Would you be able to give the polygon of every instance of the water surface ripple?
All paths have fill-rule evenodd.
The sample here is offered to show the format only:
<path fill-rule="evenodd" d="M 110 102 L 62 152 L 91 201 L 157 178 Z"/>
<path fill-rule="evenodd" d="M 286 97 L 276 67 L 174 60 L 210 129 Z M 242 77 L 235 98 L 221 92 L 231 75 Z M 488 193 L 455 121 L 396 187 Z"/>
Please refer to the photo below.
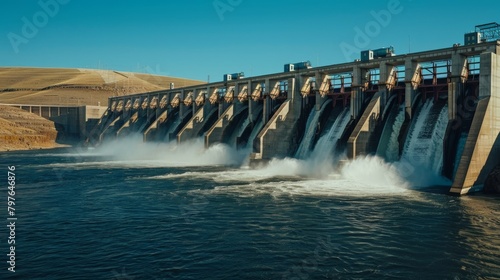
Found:
<path fill-rule="evenodd" d="M 260 177 L 251 169 L 219 166 L 191 167 L 174 167 L 151 165 L 144 168 L 94 155 L 70 154 L 65 150 L 56 151 L 4 153 L 0 155 L 1 166 L 17 165 L 17 254 L 15 274 L 8 273 L 5 264 L 1 274 L 16 279 L 454 279 L 500 279 L 500 206 L 498 197 L 473 196 L 458 198 L 436 192 L 374 188 L 337 177 L 317 178 L 269 173 Z M 6 238 L 2 238 L 2 252 L 7 252 Z"/>

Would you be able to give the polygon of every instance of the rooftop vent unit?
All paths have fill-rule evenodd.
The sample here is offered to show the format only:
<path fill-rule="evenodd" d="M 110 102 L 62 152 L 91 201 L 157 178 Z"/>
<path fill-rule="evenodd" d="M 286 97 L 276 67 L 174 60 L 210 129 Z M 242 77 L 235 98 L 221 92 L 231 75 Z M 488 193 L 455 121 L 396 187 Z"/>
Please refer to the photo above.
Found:
<path fill-rule="evenodd" d="M 240 79 L 244 78 L 244 73 L 242 72 L 238 73 L 230 74 L 225 74 L 223 78 L 224 78 L 224 81 L 228 81 Z"/>
<path fill-rule="evenodd" d="M 361 52 L 361 61 L 369 61 L 376 58 L 380 58 L 393 56 L 395 55 L 394 50 L 395 49 L 391 46 L 389 47 L 381 48 L 373 50 L 366 50 Z"/>
<path fill-rule="evenodd" d="M 284 72 L 292 72 L 298 70 L 308 69 L 312 68 L 310 61 L 304 61 L 306 62 L 302 62 L 291 64 L 285 64 L 284 67 Z"/>
<path fill-rule="evenodd" d="M 481 33 L 477 32 L 473 32 L 465 34 L 464 39 L 464 45 L 468 46 L 469 45 L 479 44 L 481 41 Z"/>

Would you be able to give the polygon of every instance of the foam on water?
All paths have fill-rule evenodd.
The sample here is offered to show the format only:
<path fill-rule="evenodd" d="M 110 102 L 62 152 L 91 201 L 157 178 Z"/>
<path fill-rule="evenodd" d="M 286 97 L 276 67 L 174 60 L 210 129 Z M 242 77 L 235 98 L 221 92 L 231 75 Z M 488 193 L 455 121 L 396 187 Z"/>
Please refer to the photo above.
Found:
<path fill-rule="evenodd" d="M 233 190 L 245 192 L 282 192 L 327 195 L 357 194 L 361 195 L 378 193 L 385 194 L 406 192 L 408 185 L 400 176 L 399 171 L 394 165 L 385 162 L 379 157 L 364 157 L 346 163 L 342 166 L 338 165 L 339 160 L 346 156 L 333 153 L 335 148 L 350 119 L 349 109 L 346 109 L 338 118 L 326 134 L 319 139 L 312 153 L 305 159 L 286 158 L 282 159 L 273 159 L 266 164 L 253 168 L 243 164 L 240 168 L 223 170 L 215 172 L 192 171 L 179 174 L 175 173 L 170 173 L 160 176 L 151 177 L 150 179 L 163 180 L 181 179 L 186 180 L 207 180 L 226 185 L 216 187 L 213 191 L 224 190 Z M 210 160 L 211 166 L 216 163 L 223 164 L 242 162 L 240 154 L 233 150 L 223 149 L 203 151 L 203 146 L 200 151 L 191 146 L 192 151 L 185 155 L 174 155 L 181 144 L 173 148 L 174 159 L 178 166 L 186 166 L 179 162 L 186 157 L 196 159 L 196 163 L 205 162 L 203 156 L 207 154 L 206 160 Z M 173 151 L 165 151 L 163 155 L 170 155 Z"/>
<path fill-rule="evenodd" d="M 394 195 L 404 193 L 408 191 L 406 183 L 399 177 L 395 168 L 385 163 L 379 158 L 362 158 L 348 163 L 338 170 L 333 169 L 327 174 L 321 174 L 321 177 L 316 177 L 314 172 L 309 174 L 301 180 L 278 180 L 274 182 L 256 182 L 245 185 L 231 185 L 218 187 L 214 191 L 224 192 L 228 191 L 245 195 L 246 192 L 269 193 L 273 195 L 294 195 L 349 196 L 384 195 Z M 270 168 L 271 172 L 277 170 L 277 166 L 281 167 L 283 171 L 289 167 L 289 162 L 283 161 Z M 304 173 L 308 169 L 301 169 L 298 174 Z M 302 160 L 301 164 L 307 166 L 307 162 Z M 360 176 L 360 171 L 367 175 Z"/>
<path fill-rule="evenodd" d="M 386 164 L 378 158 L 362 158 L 333 169 L 326 178 L 302 177 L 275 177 L 271 180 L 251 181 L 253 169 L 232 167 L 133 169 L 106 170 L 106 165 L 102 169 L 68 174 L 56 178 L 53 170 L 28 168 L 19 164 L 20 190 L 25 207 L 19 213 L 23 231 L 30 234 L 19 248 L 24 264 L 18 273 L 20 279 L 42 279 L 49 275 L 66 279 L 132 278 L 137 279 L 173 278 L 186 279 L 255 279 L 264 276 L 269 279 L 288 279 L 299 273 L 310 279 L 396 278 L 411 279 L 416 274 L 425 278 L 496 279 L 500 272 L 498 232 L 500 223 L 497 214 L 500 210 L 496 201 L 482 197 L 457 198 L 407 190 L 396 185 L 393 177 L 379 177 L 384 173 L 397 173 L 395 165 Z M 307 161 L 275 160 L 270 168 L 262 167 L 264 175 L 285 174 L 286 168 L 298 168 Z M 34 159 L 26 153 L 5 153 L 5 163 L 29 163 Z M 151 180 L 144 177 L 170 172 L 175 173 L 189 171 L 183 179 Z M 210 182 L 214 170 L 220 170 L 228 178 L 218 177 L 219 183 Z M 39 162 L 49 164 L 59 162 L 59 158 L 44 158 Z M 149 265 L 131 267 L 138 258 Z M 248 181 L 240 182 L 241 174 L 246 174 Z M 192 176 L 206 176 L 200 179 L 191 181 Z M 52 265 L 56 257 L 60 265 Z"/>
<path fill-rule="evenodd" d="M 410 186 L 421 184 L 420 179 L 429 175 L 421 176 L 419 169 L 409 168 L 406 161 L 387 163 L 380 157 L 362 157 L 352 161 L 345 161 L 345 155 L 334 153 L 335 148 L 350 119 L 349 109 L 346 109 L 338 118 L 326 134 L 319 139 L 312 153 L 305 159 L 286 158 L 282 159 L 273 159 L 265 165 L 254 168 L 244 165 L 251 150 L 237 150 L 223 144 L 216 144 L 205 150 L 203 139 L 198 139 L 184 143 L 144 143 L 140 136 L 117 140 L 106 143 L 95 149 L 87 152 L 91 156 L 99 155 L 97 160 L 69 163 L 77 168 L 86 168 L 90 167 L 111 168 L 121 167 L 138 168 L 208 166 L 229 166 L 216 172 L 208 171 L 191 171 L 178 174 L 175 171 L 161 176 L 150 177 L 149 179 L 162 180 L 173 180 L 177 179 L 190 180 L 207 180 L 217 183 L 216 189 L 238 190 L 250 192 L 255 189 L 259 191 L 331 195 L 364 195 L 401 193 L 407 191 Z M 439 114 L 436 130 L 441 131 L 446 109 Z M 259 121 L 252 133 L 256 135 L 263 123 Z M 344 165 L 337 164 L 344 157 Z M 61 163 L 59 167 L 67 166 L 67 163 Z M 428 105 L 423 112 L 430 110 Z M 85 156 L 80 150 L 77 154 Z M 434 135 L 438 139 L 437 131 Z"/>
<path fill-rule="evenodd" d="M 397 166 L 386 162 L 381 157 L 365 157 L 363 158 L 359 158 L 353 161 L 350 161 L 345 164 L 342 169 L 342 173 L 343 177 L 354 182 L 360 183 L 366 186 L 371 186 L 377 188 L 384 188 L 388 187 L 392 189 L 395 187 L 408 187 L 408 183 L 401 177 Z"/>
<path fill-rule="evenodd" d="M 316 170 L 309 160 L 301 160 L 288 158 L 282 159 L 274 159 L 264 166 L 254 169 L 243 167 L 237 169 L 214 172 L 187 172 L 179 174 L 169 174 L 148 178 L 159 180 L 181 179 L 196 180 L 210 180 L 219 184 L 225 184 L 208 191 L 219 193 L 227 192 L 245 196 L 252 196 L 256 194 L 269 193 L 337 196 L 342 195 L 355 195 L 359 196 L 381 194 L 381 195 L 400 194 L 408 191 L 408 183 L 401 178 L 395 165 L 386 163 L 379 157 L 364 157 L 347 163 L 341 167 L 329 167 Z"/>
<path fill-rule="evenodd" d="M 179 174 L 171 174 L 171 173 L 164 175 L 152 177 L 152 179 L 190 178 L 195 179 L 206 179 L 222 183 L 237 181 L 242 182 L 251 182 L 265 180 L 280 177 L 284 177 L 307 178 L 307 173 L 303 169 L 305 166 L 304 162 L 296 159 L 287 158 L 285 159 L 273 159 L 266 165 L 255 168 L 251 168 L 246 165 L 236 169 L 231 169 L 223 171 L 211 172 L 187 172 Z"/>

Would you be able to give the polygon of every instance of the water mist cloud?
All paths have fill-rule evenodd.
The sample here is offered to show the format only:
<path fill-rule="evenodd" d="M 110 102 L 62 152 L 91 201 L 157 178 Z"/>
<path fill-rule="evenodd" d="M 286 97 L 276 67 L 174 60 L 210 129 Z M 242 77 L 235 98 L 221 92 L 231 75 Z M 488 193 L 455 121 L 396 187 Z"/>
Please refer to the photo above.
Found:
<path fill-rule="evenodd" d="M 234 165 L 239 166 L 244 162 L 248 155 L 248 151 L 238 151 L 224 144 L 216 144 L 205 150 L 203 139 L 197 139 L 179 144 L 175 142 L 165 143 L 144 143 L 141 136 L 137 136 L 124 139 L 115 140 L 105 143 L 95 150 L 100 155 L 105 156 L 114 161 L 125 161 L 131 165 L 145 161 L 163 166 L 177 167 L 192 166 L 227 165 Z"/>

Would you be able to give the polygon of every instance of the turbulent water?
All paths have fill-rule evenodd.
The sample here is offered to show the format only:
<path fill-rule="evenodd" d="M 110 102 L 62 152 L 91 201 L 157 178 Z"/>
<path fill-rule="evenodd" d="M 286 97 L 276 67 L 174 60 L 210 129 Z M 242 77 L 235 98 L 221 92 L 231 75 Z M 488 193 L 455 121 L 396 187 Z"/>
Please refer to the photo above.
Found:
<path fill-rule="evenodd" d="M 328 100 L 321 106 L 319 110 L 316 110 L 316 108 L 313 108 L 308 118 L 306 125 L 305 133 L 297 151 L 295 154 L 295 158 L 304 159 L 309 155 L 311 147 L 313 143 L 314 138 L 314 134 L 318 131 L 318 121 L 321 115 L 325 109 L 331 102 L 331 100 Z"/>
<path fill-rule="evenodd" d="M 444 136 L 448 122 L 448 107 L 434 104 L 432 100 L 429 100 L 423 104 L 412 125 L 406 140 L 402 156 L 400 161 L 407 164 L 411 165 L 414 169 L 419 171 L 420 185 L 429 185 L 433 182 L 437 182 L 444 183 L 444 179 L 440 178 L 443 164 L 443 154 Z"/>
<path fill-rule="evenodd" d="M 405 119 L 405 109 L 404 105 L 403 105 L 399 107 L 398 113 L 391 128 L 392 132 L 389 139 L 385 153 L 385 159 L 390 162 L 398 161 L 399 157 L 399 137 L 401 130 L 403 124 Z"/>
<path fill-rule="evenodd" d="M 350 111 L 347 107 L 335 121 L 331 128 L 328 129 L 326 134 L 321 137 L 316 144 L 313 151 L 310 155 L 310 159 L 315 162 L 322 163 L 330 159 L 332 156 L 337 145 L 341 137 L 349 122 L 351 117 Z"/>
<path fill-rule="evenodd" d="M 244 164 L 248 155 L 218 144 L 205 151 L 202 140 L 181 145 L 167 144 L 141 144 L 134 140 L 109 143 L 91 151 L 63 150 L 1 153 L 0 160 L 6 184 L 7 166 L 16 166 L 16 211 L 18 219 L 16 229 L 16 273 L 7 272 L 7 233 L 5 225 L 1 245 L 4 263 L 0 278 L 25 279 L 454 279 L 498 279 L 500 275 L 500 206 L 498 197 L 471 196 L 459 198 L 445 195 L 447 188 L 416 189 L 397 165 L 388 164 L 378 158 L 365 158 L 346 163 L 341 167 L 314 168 L 310 161 L 291 159 L 273 160 L 268 165 L 253 169 Z"/>

